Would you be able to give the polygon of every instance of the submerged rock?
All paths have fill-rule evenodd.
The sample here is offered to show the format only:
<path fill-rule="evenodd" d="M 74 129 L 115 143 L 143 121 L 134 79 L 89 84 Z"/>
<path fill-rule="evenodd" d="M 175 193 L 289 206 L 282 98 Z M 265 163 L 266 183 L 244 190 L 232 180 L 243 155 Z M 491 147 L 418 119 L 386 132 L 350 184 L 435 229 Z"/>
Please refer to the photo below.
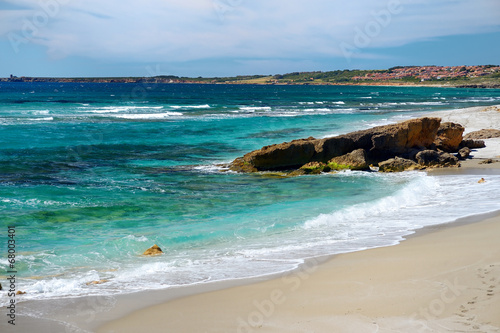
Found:
<path fill-rule="evenodd" d="M 163 252 L 160 247 L 159 247 L 155 244 L 150 248 L 146 250 L 143 254 L 144 255 L 150 256 L 159 255 L 163 253 Z"/>
<path fill-rule="evenodd" d="M 106 279 L 101 279 L 103 280 L 93 281 L 86 283 L 86 285 L 95 285 L 102 284 L 110 281 Z"/>

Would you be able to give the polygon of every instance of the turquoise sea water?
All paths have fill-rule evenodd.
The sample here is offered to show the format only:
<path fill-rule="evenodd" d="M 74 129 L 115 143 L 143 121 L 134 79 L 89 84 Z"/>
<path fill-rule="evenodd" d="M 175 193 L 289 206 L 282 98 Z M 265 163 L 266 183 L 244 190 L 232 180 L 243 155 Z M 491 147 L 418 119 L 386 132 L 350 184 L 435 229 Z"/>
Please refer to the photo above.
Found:
<path fill-rule="evenodd" d="M 269 274 L 294 268 L 308 257 L 350 251 L 395 243 L 412 230 L 426 225 L 452 221 L 459 217 L 500 209 L 500 181 L 477 185 L 477 176 L 429 176 L 424 173 L 385 174 L 354 172 L 285 178 L 264 174 L 239 174 L 221 171 L 217 164 L 229 161 L 261 146 L 312 136 L 320 138 L 406 119 L 437 110 L 496 104 L 500 104 L 500 90 L 476 90 L 444 88 L 293 86 L 187 85 L 0 83 L 0 235 L 7 235 L 7 226 L 16 226 L 19 289 L 27 292 L 24 299 L 38 299 L 152 289 Z M 139 255 L 153 244 L 158 244 L 166 254 L 147 259 Z M 7 270 L 7 237 L 2 237 L 0 268 Z M 102 279 L 110 281 L 97 286 L 86 283 Z M 484 199 L 484 190 L 493 195 Z M 464 204 L 473 200 L 474 207 Z"/>

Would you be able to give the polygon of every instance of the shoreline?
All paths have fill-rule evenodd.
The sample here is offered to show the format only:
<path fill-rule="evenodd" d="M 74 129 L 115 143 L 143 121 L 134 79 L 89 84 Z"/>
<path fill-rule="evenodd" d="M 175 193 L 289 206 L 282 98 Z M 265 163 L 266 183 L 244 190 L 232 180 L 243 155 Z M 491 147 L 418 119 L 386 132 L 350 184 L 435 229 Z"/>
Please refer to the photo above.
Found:
<path fill-rule="evenodd" d="M 62 299 L 28 302 L 19 304 L 19 313 L 23 313 L 23 308 L 32 313 L 38 308 L 50 308 L 49 319 L 27 319 L 20 316 L 20 320 L 26 320 L 27 324 L 41 332 L 59 331 L 62 327 L 58 322 L 71 322 L 74 326 L 69 329 L 79 328 L 90 331 L 109 332 L 104 329 L 111 327 L 118 327 L 123 320 L 128 324 L 116 330 L 121 332 L 124 327 L 132 327 L 134 323 L 134 316 L 142 316 L 151 309 L 158 307 L 169 307 L 173 304 L 188 299 L 199 298 L 203 299 L 204 295 L 226 294 L 228 289 L 248 288 L 252 286 L 269 283 L 277 280 L 281 277 L 280 273 L 254 278 L 226 281 L 222 281 L 163 290 L 155 290 L 115 296 L 86 297 Z M 352 252 L 345 254 L 331 255 L 307 260 L 301 267 L 284 275 L 299 274 L 311 261 L 320 270 L 339 257 L 354 255 L 380 249 L 391 248 L 396 252 L 401 245 L 414 238 L 419 239 L 427 235 L 467 225 L 480 224 L 491 217 L 492 213 L 471 216 L 453 222 L 425 227 L 417 230 L 412 234 L 405 236 L 403 241 L 397 245 Z M 447 174 L 464 173 L 481 175 L 494 174 L 500 174 L 500 162 L 486 165 L 476 165 L 480 158 L 475 158 L 464 163 L 464 167 L 456 169 L 436 169 L 429 172 L 433 174 Z M 163 318 L 163 310 L 157 313 L 158 318 Z M 500 220 L 500 211 L 495 216 L 495 220 Z M 184 309 L 186 314 L 192 312 L 189 307 Z M 146 324 L 142 323 L 141 329 L 146 329 Z M 207 311 L 216 311 L 209 306 Z M 457 110 L 438 112 L 456 112 Z M 311 279 L 316 275 L 312 272 Z M 75 308 L 78 312 L 75 316 Z M 41 328 L 46 325 L 47 329 Z M 482 109 L 485 107 L 476 107 Z M 500 154 L 500 150 L 496 151 Z M 160 325 L 160 329 L 164 327 Z"/>
<path fill-rule="evenodd" d="M 462 275 L 446 273 L 466 271 L 470 273 L 476 259 L 471 257 L 466 264 L 456 265 L 455 261 L 444 269 L 438 266 L 452 260 L 460 261 L 458 248 L 463 247 L 464 252 L 469 251 L 472 241 L 476 252 L 483 252 L 492 246 L 500 233 L 500 211 L 463 218 L 453 222 L 425 227 L 417 230 L 397 245 L 387 246 L 308 260 L 298 269 L 267 280 L 251 279 L 244 284 L 235 286 L 229 283 L 221 289 L 208 290 L 146 307 L 98 327 L 96 333 L 134 332 L 140 329 L 153 330 L 166 329 L 177 332 L 193 332 L 203 327 L 205 332 L 301 332 L 305 329 L 342 332 L 380 328 L 389 329 L 396 327 L 403 330 L 426 332 L 436 328 L 463 329 L 473 325 L 490 332 L 500 332 L 500 319 L 495 316 L 500 309 L 499 280 L 489 281 L 493 287 L 482 290 L 488 297 L 481 309 L 491 308 L 482 322 L 474 322 L 479 313 L 467 318 L 457 326 L 456 321 L 464 318 L 465 305 L 480 303 L 480 299 L 469 286 L 473 282 L 478 288 L 486 281 L 469 281 L 470 277 L 460 282 L 455 281 Z M 391 266 L 391 261 L 403 262 L 410 258 L 435 269 L 429 277 L 424 274 L 430 268 L 420 269 L 413 267 L 413 273 L 422 274 L 421 281 L 413 281 L 413 275 L 405 276 L 404 287 L 398 290 L 399 294 L 393 294 L 393 284 L 399 282 L 400 276 L 406 273 L 399 268 Z M 476 272 L 496 276 L 500 273 L 500 249 L 496 249 L 491 261 L 481 257 Z M 445 276 L 442 281 L 434 281 L 432 290 L 425 290 L 425 297 L 419 303 L 418 296 L 423 290 L 406 284 L 427 284 L 434 274 Z M 380 293 L 373 299 L 369 299 L 375 289 L 371 280 L 380 280 L 387 295 Z M 379 309 L 379 303 L 387 302 L 386 298 L 395 303 L 389 305 L 389 313 Z M 369 316 L 362 311 L 366 305 L 367 297 L 372 304 L 367 309 L 378 316 Z M 442 251 L 427 250 L 420 258 L 420 253 L 413 253 L 414 249 L 424 250 L 429 247 Z M 333 307 L 337 313 L 332 317 L 330 311 L 323 313 L 322 307 Z M 412 298 L 412 304 L 402 304 L 394 300 Z M 379 268 L 377 262 L 385 262 L 390 268 Z M 429 311 L 422 313 L 418 312 L 426 303 Z M 305 304 L 311 305 L 315 308 L 307 312 Z M 345 303 L 338 304 L 338 292 Z M 329 287 L 335 290 L 328 298 Z M 397 310 L 400 306 L 406 308 L 401 313 Z M 433 308 L 436 303 L 435 313 L 428 314 Z M 476 236 L 475 240 L 468 239 L 471 234 Z M 439 310 L 443 302 L 447 309 Z M 441 295 L 449 293 L 441 302 Z M 140 299 L 148 296 L 138 293 Z M 359 291 L 359 287 L 370 290 Z M 454 291 L 461 293 L 453 297 Z M 394 280 L 391 274 L 399 276 Z M 439 261 L 434 257 L 439 253 Z M 318 322 L 318 312 L 322 313 Z M 444 260 L 442 253 L 446 253 Z M 443 285 L 450 290 L 443 289 Z"/>

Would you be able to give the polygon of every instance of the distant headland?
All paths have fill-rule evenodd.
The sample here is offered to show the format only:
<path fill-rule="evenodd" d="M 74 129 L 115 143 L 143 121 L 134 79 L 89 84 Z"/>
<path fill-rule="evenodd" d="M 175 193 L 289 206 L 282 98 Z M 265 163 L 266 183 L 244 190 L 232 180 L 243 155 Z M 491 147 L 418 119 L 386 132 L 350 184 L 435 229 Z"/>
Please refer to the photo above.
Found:
<path fill-rule="evenodd" d="M 163 83 L 223 84 L 252 84 L 297 85 L 392 85 L 415 86 L 443 86 L 473 88 L 500 88 L 500 65 L 479 65 L 477 66 L 398 66 L 383 70 L 346 70 L 303 72 L 295 72 L 286 74 L 266 75 L 241 75 L 233 77 L 200 77 L 194 78 L 165 75 L 150 77 L 83 77 L 79 78 L 33 77 L 19 77 L 12 75 L 7 78 L 0 78 L 0 82 L 57 82 L 80 83 L 142 83 L 146 84 Z"/>

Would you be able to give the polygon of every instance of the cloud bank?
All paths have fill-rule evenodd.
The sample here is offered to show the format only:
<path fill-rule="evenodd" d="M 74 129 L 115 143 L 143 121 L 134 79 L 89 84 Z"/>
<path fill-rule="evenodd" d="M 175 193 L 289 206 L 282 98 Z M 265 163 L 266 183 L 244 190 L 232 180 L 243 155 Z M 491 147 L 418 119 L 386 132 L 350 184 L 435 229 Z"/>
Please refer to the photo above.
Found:
<path fill-rule="evenodd" d="M 75 56 L 107 61 L 138 62 L 159 62 L 172 63 L 225 58 L 246 61 L 303 61 L 316 57 L 345 57 L 348 51 L 353 58 L 378 57 L 371 50 L 398 46 L 445 36 L 499 31 L 500 4 L 499 0 L 356 0 L 351 1 L 329 0 L 314 0 L 306 2 L 302 0 L 107 0 L 6 0 L 0 7 L 0 36 L 10 41 L 14 49 L 21 50 L 27 42 L 42 45 L 51 58 L 58 59 Z"/>

